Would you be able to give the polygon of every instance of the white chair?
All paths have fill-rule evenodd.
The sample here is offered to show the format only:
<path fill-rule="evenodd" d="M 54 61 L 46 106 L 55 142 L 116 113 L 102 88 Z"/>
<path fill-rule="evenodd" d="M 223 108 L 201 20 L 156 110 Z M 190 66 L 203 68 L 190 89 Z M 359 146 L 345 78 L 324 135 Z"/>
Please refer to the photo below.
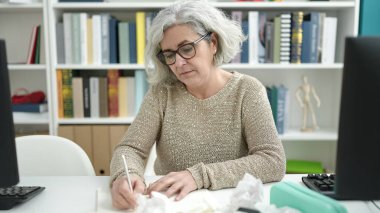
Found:
<path fill-rule="evenodd" d="M 154 144 L 151 149 L 150 152 L 145 169 L 144 176 L 154 176 L 156 175 L 154 169 L 154 163 L 156 159 L 157 155 L 156 154 L 156 144 Z"/>
<path fill-rule="evenodd" d="M 63 137 L 47 135 L 32 135 L 28 136 L 16 137 L 16 146 L 18 163 L 19 173 L 20 176 L 95 176 L 95 171 L 88 156 L 80 146 L 73 142 Z"/>

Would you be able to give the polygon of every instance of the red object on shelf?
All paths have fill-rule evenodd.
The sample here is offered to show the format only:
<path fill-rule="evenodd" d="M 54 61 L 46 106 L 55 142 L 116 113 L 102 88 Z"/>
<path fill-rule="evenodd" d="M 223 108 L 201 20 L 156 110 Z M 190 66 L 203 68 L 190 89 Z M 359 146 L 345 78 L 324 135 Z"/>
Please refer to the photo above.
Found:
<path fill-rule="evenodd" d="M 31 93 L 29 93 L 29 91 L 24 88 L 20 88 L 16 90 L 14 95 L 12 95 L 12 104 L 16 104 L 35 103 L 41 103 L 45 101 L 45 93 L 42 91 L 35 91 Z M 22 92 L 25 94 L 20 94 L 20 92 Z"/>

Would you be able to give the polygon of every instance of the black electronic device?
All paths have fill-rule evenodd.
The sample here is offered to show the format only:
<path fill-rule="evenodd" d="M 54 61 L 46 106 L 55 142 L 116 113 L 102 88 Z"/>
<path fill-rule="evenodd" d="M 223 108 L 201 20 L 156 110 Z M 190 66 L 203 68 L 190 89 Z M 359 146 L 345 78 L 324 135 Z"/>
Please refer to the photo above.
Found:
<path fill-rule="evenodd" d="M 336 169 L 333 188 L 335 192 L 329 195 L 337 200 L 380 200 L 380 112 L 380 37 L 351 37 L 346 39 L 345 44 L 345 49 L 343 75 L 340 110 L 339 127 L 337 147 Z"/>
<path fill-rule="evenodd" d="M 34 186 L 30 187 L 14 186 L 19 183 L 19 178 L 15 140 L 15 135 L 12 110 L 11 109 L 10 87 L 5 42 L 4 40 L 0 40 L 0 172 L 0 210 L 5 210 L 11 208 L 18 203 L 24 202 L 33 197 L 44 189 L 44 187 Z"/>

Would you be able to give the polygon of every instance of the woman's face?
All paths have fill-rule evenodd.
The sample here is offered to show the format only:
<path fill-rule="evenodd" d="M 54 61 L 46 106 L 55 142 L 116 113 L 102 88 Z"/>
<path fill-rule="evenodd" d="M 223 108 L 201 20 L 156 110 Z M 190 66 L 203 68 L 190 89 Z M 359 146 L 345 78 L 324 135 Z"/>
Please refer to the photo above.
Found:
<path fill-rule="evenodd" d="M 194 45 L 196 53 L 195 56 L 190 59 L 186 59 L 182 57 L 178 53 L 173 56 L 175 58 L 175 63 L 169 66 L 171 70 L 179 80 L 187 86 L 194 87 L 201 86 L 206 83 L 210 78 L 211 71 L 214 69 L 213 62 L 213 57 L 216 51 L 216 40 L 214 36 L 215 35 L 211 35 L 211 43 L 208 42 L 207 38 L 201 40 Z M 162 51 L 168 50 L 175 51 L 181 46 L 185 44 L 192 43 L 203 36 L 194 32 L 190 26 L 186 25 L 176 25 L 169 28 L 164 31 L 164 36 L 160 44 Z"/>

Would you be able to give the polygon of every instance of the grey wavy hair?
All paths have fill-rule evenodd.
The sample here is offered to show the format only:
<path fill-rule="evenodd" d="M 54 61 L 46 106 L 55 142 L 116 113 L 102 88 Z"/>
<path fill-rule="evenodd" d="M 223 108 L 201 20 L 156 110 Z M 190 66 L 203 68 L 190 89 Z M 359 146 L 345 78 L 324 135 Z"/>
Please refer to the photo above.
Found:
<path fill-rule="evenodd" d="M 228 63 L 235 55 L 241 51 L 242 42 L 246 39 L 242 31 L 240 24 L 232 20 L 222 11 L 214 7 L 205 0 L 188 0 L 184 1 L 177 1 L 168 7 L 161 10 L 153 20 L 148 33 L 148 39 L 145 51 L 145 66 L 148 76 L 148 80 L 151 85 L 162 84 L 169 86 L 178 80 L 167 65 L 161 63 L 156 56 L 160 50 L 161 52 L 160 43 L 163 38 L 164 31 L 172 26 L 177 25 L 186 24 L 190 26 L 194 31 L 200 35 L 204 35 L 209 32 L 216 33 L 218 42 L 217 47 L 217 52 L 214 58 L 214 65 L 219 66 L 224 63 Z"/>

